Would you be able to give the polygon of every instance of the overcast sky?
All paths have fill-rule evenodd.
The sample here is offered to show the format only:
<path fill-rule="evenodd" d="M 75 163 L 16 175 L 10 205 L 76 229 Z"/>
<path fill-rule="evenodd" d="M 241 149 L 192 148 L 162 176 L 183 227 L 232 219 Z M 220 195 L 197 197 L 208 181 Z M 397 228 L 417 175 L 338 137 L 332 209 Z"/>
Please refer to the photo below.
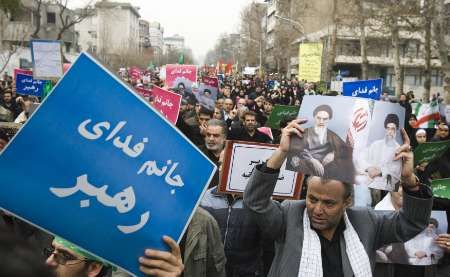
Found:
<path fill-rule="evenodd" d="M 164 36 L 170 36 L 177 34 L 185 37 L 186 46 L 192 49 L 198 61 L 201 61 L 209 50 L 213 48 L 220 34 L 237 32 L 240 19 L 240 13 L 243 7 L 252 2 L 252 0 L 121 0 L 111 0 L 111 2 L 128 2 L 135 6 L 140 7 L 141 18 L 150 21 L 157 21 L 161 23 L 164 29 Z M 89 0 L 69 0 L 73 6 L 78 6 L 83 4 Z M 258 3 L 263 1 L 257 0 Z"/>

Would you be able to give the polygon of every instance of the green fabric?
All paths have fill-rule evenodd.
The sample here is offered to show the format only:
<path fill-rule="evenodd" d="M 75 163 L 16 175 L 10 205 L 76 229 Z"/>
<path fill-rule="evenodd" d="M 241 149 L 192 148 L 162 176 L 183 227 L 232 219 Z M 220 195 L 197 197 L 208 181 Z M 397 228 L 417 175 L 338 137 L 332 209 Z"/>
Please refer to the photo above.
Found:
<path fill-rule="evenodd" d="M 185 62 L 184 54 L 180 54 L 178 62 L 178 64 L 184 64 Z"/>
<path fill-rule="evenodd" d="M 433 194 L 434 196 L 442 198 L 450 199 L 450 179 L 441 179 L 439 180 L 432 180 L 431 187 L 432 185 Z"/>
<path fill-rule="evenodd" d="M 53 87 L 52 82 L 53 81 L 48 80 L 46 81 L 45 81 L 43 93 L 43 97 L 41 98 L 45 99 L 51 92 Z"/>
<path fill-rule="evenodd" d="M 99 258 L 95 257 L 77 246 L 64 239 L 60 237 L 55 237 L 54 240 L 57 243 L 68 249 L 85 258 L 89 260 L 101 263 L 106 266 L 110 266 L 107 262 Z"/>

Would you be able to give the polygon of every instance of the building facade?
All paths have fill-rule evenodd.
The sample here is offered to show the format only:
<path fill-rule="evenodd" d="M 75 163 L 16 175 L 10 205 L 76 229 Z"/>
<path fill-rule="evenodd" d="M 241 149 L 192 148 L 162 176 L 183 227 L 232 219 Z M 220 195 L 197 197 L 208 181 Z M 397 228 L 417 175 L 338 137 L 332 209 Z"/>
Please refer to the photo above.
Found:
<path fill-rule="evenodd" d="M 166 52 L 170 50 L 183 50 L 185 47 L 185 41 L 184 37 L 177 34 L 174 35 L 170 37 L 164 37 L 164 53 L 168 53 Z"/>

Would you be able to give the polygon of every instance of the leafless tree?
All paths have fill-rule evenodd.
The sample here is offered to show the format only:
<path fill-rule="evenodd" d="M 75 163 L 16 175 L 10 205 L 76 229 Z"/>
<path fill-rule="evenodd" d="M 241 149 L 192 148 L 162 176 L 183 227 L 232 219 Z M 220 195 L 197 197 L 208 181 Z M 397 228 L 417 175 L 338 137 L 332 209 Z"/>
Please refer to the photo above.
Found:
<path fill-rule="evenodd" d="M 56 40 L 62 39 L 64 33 L 71 28 L 76 24 L 80 23 L 87 18 L 95 15 L 94 5 L 96 1 L 90 0 L 84 7 L 77 9 L 76 14 L 72 14 L 68 12 L 67 3 L 68 5 L 68 0 L 56 0 L 54 3 L 58 6 L 59 10 L 58 14 L 61 24 L 57 35 Z"/>

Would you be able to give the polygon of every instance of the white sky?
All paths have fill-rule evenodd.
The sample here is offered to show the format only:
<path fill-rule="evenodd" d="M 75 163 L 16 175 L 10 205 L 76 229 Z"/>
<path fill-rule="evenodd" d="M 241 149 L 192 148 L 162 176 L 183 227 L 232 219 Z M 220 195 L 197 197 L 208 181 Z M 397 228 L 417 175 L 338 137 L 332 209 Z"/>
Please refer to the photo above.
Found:
<path fill-rule="evenodd" d="M 128 2 L 135 6 L 140 7 L 141 18 L 150 21 L 157 21 L 161 23 L 164 29 L 164 36 L 170 36 L 177 34 L 185 37 L 185 42 L 186 46 L 192 49 L 198 61 L 202 61 L 208 50 L 213 48 L 220 34 L 237 32 L 240 20 L 240 13 L 243 7 L 252 2 L 252 0 L 121 0 L 111 0 L 111 2 Z M 89 0 L 69 0 L 69 6 L 75 7 L 87 2 Z M 257 2 L 262 2 L 262 0 L 257 0 Z"/>

